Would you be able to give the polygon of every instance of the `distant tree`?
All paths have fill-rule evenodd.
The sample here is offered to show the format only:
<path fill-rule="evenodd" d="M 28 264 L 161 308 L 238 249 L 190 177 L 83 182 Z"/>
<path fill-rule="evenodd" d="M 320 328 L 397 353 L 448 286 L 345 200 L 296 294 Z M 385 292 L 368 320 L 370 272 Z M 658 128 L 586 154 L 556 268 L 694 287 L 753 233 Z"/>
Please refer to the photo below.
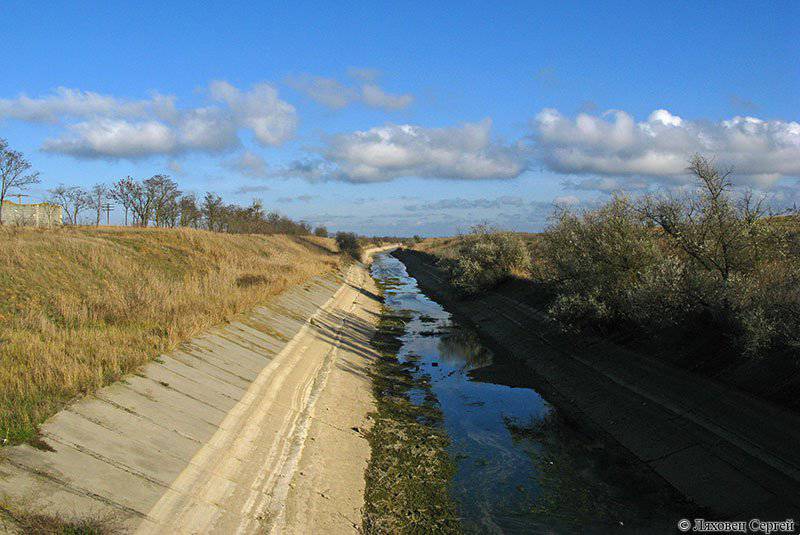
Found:
<path fill-rule="evenodd" d="M 113 184 L 108 195 L 124 208 L 124 223 L 126 227 L 128 224 L 128 215 L 133 206 L 135 194 L 138 188 L 136 182 L 129 176 Z"/>
<path fill-rule="evenodd" d="M 10 149 L 6 140 L 0 137 L 0 226 L 3 223 L 2 214 L 3 205 L 7 195 L 11 190 L 23 191 L 30 186 L 39 182 L 39 176 L 37 172 L 29 172 L 31 165 L 24 157 L 22 153 Z"/>
<path fill-rule="evenodd" d="M 145 187 L 144 184 L 134 180 L 131 184 L 132 205 L 131 209 L 134 217 L 134 224 L 143 227 L 147 227 L 152 217 L 153 207 L 153 202 L 152 191 Z"/>
<path fill-rule="evenodd" d="M 143 182 L 145 192 L 151 203 L 151 212 L 154 222 L 157 227 L 167 226 L 177 219 L 177 201 L 181 193 L 176 183 L 169 177 L 165 175 L 155 175 Z"/>
<path fill-rule="evenodd" d="M 322 226 L 319 226 L 315 228 L 313 232 L 315 236 L 322 237 L 328 237 L 329 233 L 326 227 Z"/>
<path fill-rule="evenodd" d="M 67 223 L 71 225 L 77 225 L 79 221 L 78 218 L 81 211 L 91 206 L 92 198 L 90 194 L 85 190 L 79 187 L 68 187 L 63 184 L 49 190 L 51 201 L 62 206 L 67 217 Z"/>
<path fill-rule="evenodd" d="M 210 192 L 207 192 L 203 200 L 201 211 L 202 211 L 202 215 L 206 222 L 207 229 L 213 231 L 219 231 L 222 227 L 222 220 L 224 212 L 225 212 L 223 200 L 217 195 Z"/>
<path fill-rule="evenodd" d="M 178 206 L 180 214 L 179 223 L 180 226 L 185 227 L 198 228 L 203 216 L 202 212 L 198 206 L 196 198 L 194 194 L 182 195 L 178 202 Z"/>
<path fill-rule="evenodd" d="M 99 183 L 94 185 L 89 193 L 89 207 L 95 210 L 96 216 L 95 225 L 99 226 L 100 224 L 102 212 L 110 196 L 110 190 L 105 184 Z"/>

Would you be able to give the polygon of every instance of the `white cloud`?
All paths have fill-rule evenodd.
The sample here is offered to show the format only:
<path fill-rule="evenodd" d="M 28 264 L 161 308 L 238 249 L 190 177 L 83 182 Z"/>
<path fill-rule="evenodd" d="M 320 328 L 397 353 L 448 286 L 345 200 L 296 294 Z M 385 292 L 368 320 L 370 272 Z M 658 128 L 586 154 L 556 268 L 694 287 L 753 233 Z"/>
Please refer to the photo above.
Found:
<path fill-rule="evenodd" d="M 313 100 L 329 108 L 336 109 L 340 109 L 345 107 L 357 99 L 358 95 L 357 90 L 346 86 L 334 79 L 306 74 L 292 76 L 287 79 L 287 83 L 292 87 L 305 94 Z"/>
<path fill-rule="evenodd" d="M 653 177 L 663 182 L 677 184 L 685 180 L 687 163 L 692 154 L 699 153 L 715 158 L 719 164 L 734 166 L 736 176 L 743 181 L 761 187 L 767 187 L 783 176 L 800 176 L 800 123 L 780 120 L 765 121 L 757 118 L 738 116 L 722 122 L 689 121 L 662 109 L 654 111 L 646 121 L 635 122 L 632 116 L 623 111 L 611 110 L 599 116 L 582 113 L 573 119 L 567 118 L 554 109 L 545 109 L 534 118 L 535 155 L 551 169 L 559 173 L 581 175 L 600 175 L 606 177 L 635 177 L 640 184 L 642 176 Z M 596 189 L 607 190 L 627 182 L 617 180 L 614 186 L 602 179 L 589 179 L 599 182 Z"/>
<path fill-rule="evenodd" d="M 374 84 L 367 84 L 362 87 L 362 99 L 368 106 L 393 110 L 403 109 L 409 106 L 413 102 L 413 98 L 410 94 L 396 95 L 387 93 L 378 86 Z"/>
<path fill-rule="evenodd" d="M 417 177 L 468 180 L 493 179 L 507 179 L 517 177 L 524 171 L 526 166 L 515 150 L 492 141 L 490 136 L 491 120 L 487 119 L 477 123 L 465 123 L 459 126 L 444 128 L 427 128 L 411 125 L 388 125 L 331 137 L 326 148 L 322 150 L 323 160 L 306 162 L 302 170 L 307 173 L 323 174 L 321 178 L 334 179 L 361 183 L 389 181 L 396 178 L 411 176 Z M 294 173 L 289 169 L 286 174 L 311 178 L 308 174 Z"/>
<path fill-rule="evenodd" d="M 135 158 L 147 156 L 156 153 L 174 153 L 178 144 L 177 138 L 174 131 L 164 124 L 156 121 L 133 122 L 116 119 L 99 119 L 75 124 L 69 127 L 70 134 L 61 138 L 44 141 L 44 151 L 67 154 L 82 158 L 106 157 L 111 158 Z"/>
<path fill-rule="evenodd" d="M 281 144 L 292 137 L 297 125 L 296 111 L 293 106 L 278 98 L 278 92 L 274 87 L 266 83 L 257 84 L 248 92 L 244 92 L 224 81 L 213 81 L 210 88 L 212 97 L 217 100 L 226 103 L 233 112 L 238 124 L 251 129 L 259 143 L 266 146 Z"/>
<path fill-rule="evenodd" d="M 378 71 L 366 69 L 349 69 L 348 74 L 359 82 L 357 87 L 344 84 L 332 78 L 323 77 L 306 74 L 291 76 L 287 79 L 288 85 L 301 92 L 313 100 L 329 108 L 340 109 L 356 102 L 360 102 L 370 107 L 388 110 L 398 110 L 406 108 L 413 103 L 414 97 L 408 93 L 399 95 L 388 93 L 375 82 L 379 75 Z"/>
<path fill-rule="evenodd" d="M 224 163 L 224 166 L 243 175 L 255 178 L 264 178 L 270 175 L 267 163 L 264 158 L 257 154 L 250 151 L 245 151 L 232 159 Z"/>
<path fill-rule="evenodd" d="M 188 110 L 180 114 L 177 119 L 173 122 L 173 126 L 179 138 L 179 147 L 181 151 L 196 150 L 210 152 L 222 152 L 238 145 L 239 141 L 237 133 L 238 127 L 237 123 L 227 111 L 212 107 Z"/>
<path fill-rule="evenodd" d="M 59 87 L 51 94 L 36 98 L 31 98 L 24 94 L 12 99 L 0 99 L 0 119 L 8 118 L 32 122 L 58 123 L 63 117 L 84 118 L 95 116 L 116 117 L 143 117 L 158 105 L 161 98 L 157 96 L 150 100 L 129 101 L 121 100 L 111 96 L 62 87 Z"/>
<path fill-rule="evenodd" d="M 275 88 L 265 83 L 255 85 L 250 91 L 242 91 L 223 80 L 211 83 L 210 94 L 214 102 L 210 106 L 191 108 L 178 108 L 175 97 L 155 94 L 146 100 L 130 101 L 96 93 L 58 87 L 54 93 L 38 98 L 32 98 L 22 95 L 14 99 L 0 99 L 0 119 L 12 119 L 33 122 L 64 123 L 66 129 L 60 136 L 44 141 L 43 150 L 66 154 L 81 158 L 141 158 L 156 155 L 175 155 L 192 151 L 217 153 L 230 150 L 240 145 L 239 130 L 250 130 L 259 144 L 266 146 L 279 145 L 292 137 L 298 123 L 294 107 L 280 99 Z"/>

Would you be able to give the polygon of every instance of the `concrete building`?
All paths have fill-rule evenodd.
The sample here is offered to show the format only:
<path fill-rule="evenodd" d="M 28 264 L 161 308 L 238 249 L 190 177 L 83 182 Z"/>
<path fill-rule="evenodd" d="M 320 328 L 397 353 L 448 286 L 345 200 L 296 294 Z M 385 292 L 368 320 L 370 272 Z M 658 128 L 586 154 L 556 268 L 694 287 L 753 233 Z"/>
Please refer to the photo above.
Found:
<path fill-rule="evenodd" d="M 50 203 L 26 204 L 15 203 L 6 199 L 2 204 L 2 224 L 7 225 L 34 226 L 49 227 L 62 224 L 62 206 Z"/>

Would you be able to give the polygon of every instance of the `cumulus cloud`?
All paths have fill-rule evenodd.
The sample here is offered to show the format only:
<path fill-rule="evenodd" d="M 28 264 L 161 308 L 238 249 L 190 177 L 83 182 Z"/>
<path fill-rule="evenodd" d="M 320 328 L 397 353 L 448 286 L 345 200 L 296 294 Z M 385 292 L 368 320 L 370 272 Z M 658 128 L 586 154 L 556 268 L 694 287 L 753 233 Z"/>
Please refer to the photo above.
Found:
<path fill-rule="evenodd" d="M 120 119 L 109 119 L 105 118 L 76 124 L 69 127 L 69 134 L 61 138 L 46 140 L 43 147 L 45 151 L 67 154 L 82 158 L 91 158 L 101 156 L 112 158 L 134 158 L 148 156 L 155 153 L 163 153 L 167 154 L 175 152 L 178 145 L 177 135 L 169 126 L 157 121 L 132 122 Z"/>
<path fill-rule="evenodd" d="M 250 151 L 245 151 L 235 157 L 227 161 L 223 162 L 223 166 L 240 174 L 254 178 L 264 178 L 269 176 L 270 172 L 266 160 L 261 156 Z"/>
<path fill-rule="evenodd" d="M 57 123 L 66 118 L 84 118 L 94 116 L 140 118 L 170 104 L 164 97 L 155 94 L 151 99 L 131 101 L 123 100 L 107 95 L 63 87 L 59 87 L 50 94 L 35 98 L 22 94 L 15 98 L 7 99 L 0 99 L 0 119 L 9 118 L 30 122 Z"/>
<path fill-rule="evenodd" d="M 367 130 L 333 136 L 322 151 L 322 159 L 292 164 L 296 169 L 287 169 L 285 174 L 312 179 L 333 179 L 358 183 L 385 182 L 401 177 L 413 177 L 467 180 L 490 179 L 507 179 L 519 176 L 526 168 L 525 162 L 513 148 L 499 144 L 491 139 L 491 120 L 487 119 L 477 123 L 465 123 L 458 126 L 443 128 L 427 128 L 418 126 L 389 124 Z"/>
<path fill-rule="evenodd" d="M 294 75 L 287 78 L 287 84 L 306 95 L 313 100 L 329 108 L 340 109 L 356 102 L 360 102 L 370 107 L 388 110 L 397 110 L 406 108 L 413 103 L 414 97 L 409 94 L 390 94 L 383 89 L 374 81 L 378 78 L 379 72 L 368 69 L 350 69 L 347 73 L 359 83 L 354 86 L 342 83 L 335 79 L 307 74 Z"/>
<path fill-rule="evenodd" d="M 362 87 L 362 99 L 365 104 L 372 107 L 394 110 L 406 108 L 412 103 L 413 98 L 410 94 L 399 95 L 395 95 L 387 93 L 378 86 L 374 84 L 367 84 Z"/>
<path fill-rule="evenodd" d="M 23 95 L 13 99 L 0 99 L 0 119 L 12 119 L 37 123 L 42 122 L 64 124 L 65 131 L 57 137 L 46 140 L 42 148 L 50 152 L 66 154 L 81 158 L 141 158 L 156 155 L 175 155 L 188 152 L 218 153 L 230 150 L 240 145 L 239 130 L 250 130 L 259 144 L 266 146 L 279 145 L 293 136 L 297 122 L 295 108 L 280 99 L 275 88 L 265 83 L 256 85 L 248 91 L 243 91 L 224 81 L 215 81 L 210 86 L 211 105 L 192 108 L 178 108 L 175 97 L 156 94 L 145 100 L 126 100 L 107 95 L 60 87 L 51 94 L 36 98 Z"/>
<path fill-rule="evenodd" d="M 255 85 L 250 91 L 244 92 L 225 81 L 216 81 L 211 84 L 210 89 L 212 97 L 227 104 L 238 124 L 252 130 L 257 141 L 264 146 L 279 145 L 292 137 L 297 125 L 297 120 L 295 108 L 278 97 L 278 92 L 272 85 L 265 83 Z"/>
<path fill-rule="evenodd" d="M 634 182 L 595 178 L 580 182 L 587 189 L 610 190 L 621 184 L 630 185 L 641 184 L 642 176 L 660 179 L 666 183 L 679 183 L 685 178 L 688 159 L 694 153 L 701 153 L 715 158 L 720 164 L 733 165 L 738 177 L 758 187 L 767 187 L 784 176 L 800 176 L 800 122 L 775 120 L 767 121 L 752 117 L 737 116 L 720 122 L 688 121 L 663 109 L 654 111 L 645 121 L 636 122 L 630 114 L 614 109 L 598 116 L 582 113 L 571 119 L 552 109 L 545 109 L 534 119 L 534 150 L 537 157 L 553 171 L 573 175 L 598 175 L 602 177 L 637 177 Z"/>
<path fill-rule="evenodd" d="M 287 79 L 287 83 L 292 87 L 305 94 L 313 100 L 327 107 L 334 109 L 340 109 L 345 107 L 354 101 L 358 98 L 358 93 L 354 88 L 345 86 L 335 79 L 305 74 L 291 76 Z"/>

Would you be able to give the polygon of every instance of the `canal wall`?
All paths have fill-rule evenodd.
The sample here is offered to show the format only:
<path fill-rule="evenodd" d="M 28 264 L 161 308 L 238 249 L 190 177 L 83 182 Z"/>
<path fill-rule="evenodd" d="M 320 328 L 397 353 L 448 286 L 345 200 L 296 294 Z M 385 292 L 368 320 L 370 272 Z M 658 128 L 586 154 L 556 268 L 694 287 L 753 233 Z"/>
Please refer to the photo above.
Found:
<path fill-rule="evenodd" d="M 502 288 L 474 298 L 459 299 L 430 255 L 405 249 L 394 252 L 428 295 L 440 302 L 461 321 L 471 324 L 492 347 L 519 361 L 520 371 L 519 383 L 508 386 L 524 386 L 526 373 L 534 377 L 540 391 L 589 429 L 605 434 L 629 455 L 662 478 L 711 518 L 772 519 L 795 517 L 800 511 L 800 417 L 787 409 L 770 404 L 696 374 L 673 368 L 646 355 L 633 353 L 604 340 L 567 336 L 554 325 L 537 305 L 512 291 L 504 292 Z"/>
<path fill-rule="evenodd" d="M 235 321 L 216 327 L 151 362 L 139 372 L 74 402 L 43 424 L 39 441 L 0 449 L 0 514 L 0 533 L 21 531 L 19 518 L 42 514 L 55 518 L 113 525 L 113 532 L 160 533 L 359 533 L 369 446 L 362 430 L 369 428 L 368 414 L 374 409 L 369 368 L 376 355 L 370 343 L 380 304 L 377 289 L 362 263 L 354 263 L 341 272 L 318 277 L 286 291 Z"/>

